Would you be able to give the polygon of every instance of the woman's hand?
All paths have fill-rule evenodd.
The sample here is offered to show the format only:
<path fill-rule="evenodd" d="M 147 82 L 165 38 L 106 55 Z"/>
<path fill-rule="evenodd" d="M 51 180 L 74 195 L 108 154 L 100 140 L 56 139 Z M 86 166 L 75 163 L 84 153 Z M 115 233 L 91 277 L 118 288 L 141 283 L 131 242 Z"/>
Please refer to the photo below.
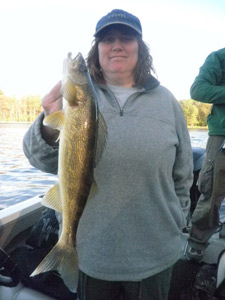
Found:
<path fill-rule="evenodd" d="M 61 81 L 59 81 L 52 89 L 51 91 L 42 98 L 42 105 L 45 115 L 46 116 L 52 113 L 62 109 L 62 102 L 61 85 Z"/>
<path fill-rule="evenodd" d="M 61 85 L 61 81 L 59 81 L 52 89 L 51 91 L 42 98 L 42 105 L 44 112 L 45 116 L 46 116 L 62 109 L 62 102 Z M 52 146 L 56 146 L 58 145 L 57 140 L 59 135 L 59 131 L 48 126 L 42 126 L 41 131 L 42 136 L 45 141 L 50 145 Z"/>

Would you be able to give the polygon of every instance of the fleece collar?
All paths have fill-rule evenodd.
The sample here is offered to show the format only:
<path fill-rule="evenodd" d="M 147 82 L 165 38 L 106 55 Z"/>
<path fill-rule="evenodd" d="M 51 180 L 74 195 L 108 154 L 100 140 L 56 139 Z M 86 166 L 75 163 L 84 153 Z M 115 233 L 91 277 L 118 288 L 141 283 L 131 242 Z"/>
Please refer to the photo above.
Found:
<path fill-rule="evenodd" d="M 156 78 L 151 75 L 150 76 L 148 80 L 143 87 L 146 91 L 149 91 L 155 88 L 160 85 L 160 83 Z M 106 85 L 103 85 L 96 83 L 96 81 L 92 79 L 95 84 L 96 85 L 100 87 L 101 88 L 106 89 Z"/>
<path fill-rule="evenodd" d="M 154 78 L 151 74 L 149 79 L 144 86 L 144 88 L 148 91 L 153 89 L 157 87 L 157 85 L 158 87 L 160 83 L 155 77 Z"/>

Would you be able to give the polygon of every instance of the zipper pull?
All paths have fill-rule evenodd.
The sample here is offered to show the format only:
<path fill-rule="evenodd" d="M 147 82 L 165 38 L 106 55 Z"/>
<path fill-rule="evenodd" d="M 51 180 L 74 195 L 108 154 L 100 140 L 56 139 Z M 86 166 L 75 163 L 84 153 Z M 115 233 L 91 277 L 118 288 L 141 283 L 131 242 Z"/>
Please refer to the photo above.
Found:
<path fill-rule="evenodd" d="M 120 108 L 120 116 L 123 116 L 123 110 L 124 109 Z"/>

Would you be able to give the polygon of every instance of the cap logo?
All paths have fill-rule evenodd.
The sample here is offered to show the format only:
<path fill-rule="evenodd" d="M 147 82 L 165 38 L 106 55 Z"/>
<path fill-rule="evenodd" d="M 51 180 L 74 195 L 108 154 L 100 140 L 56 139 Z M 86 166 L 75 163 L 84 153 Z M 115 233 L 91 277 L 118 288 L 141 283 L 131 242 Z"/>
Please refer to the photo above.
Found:
<path fill-rule="evenodd" d="M 116 13 L 112 14 L 113 15 L 109 16 L 109 19 L 113 18 L 122 17 L 120 18 L 125 18 L 127 17 L 123 14 L 114 14 Z"/>

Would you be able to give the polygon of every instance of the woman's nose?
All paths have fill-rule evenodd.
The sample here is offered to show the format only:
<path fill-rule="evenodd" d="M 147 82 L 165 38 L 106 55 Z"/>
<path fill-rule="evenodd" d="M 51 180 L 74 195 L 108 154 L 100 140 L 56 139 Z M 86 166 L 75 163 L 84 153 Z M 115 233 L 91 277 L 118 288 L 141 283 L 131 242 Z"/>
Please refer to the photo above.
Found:
<path fill-rule="evenodd" d="M 113 50 L 114 50 L 122 49 L 122 43 L 121 42 L 118 38 L 114 40 L 113 46 Z"/>

